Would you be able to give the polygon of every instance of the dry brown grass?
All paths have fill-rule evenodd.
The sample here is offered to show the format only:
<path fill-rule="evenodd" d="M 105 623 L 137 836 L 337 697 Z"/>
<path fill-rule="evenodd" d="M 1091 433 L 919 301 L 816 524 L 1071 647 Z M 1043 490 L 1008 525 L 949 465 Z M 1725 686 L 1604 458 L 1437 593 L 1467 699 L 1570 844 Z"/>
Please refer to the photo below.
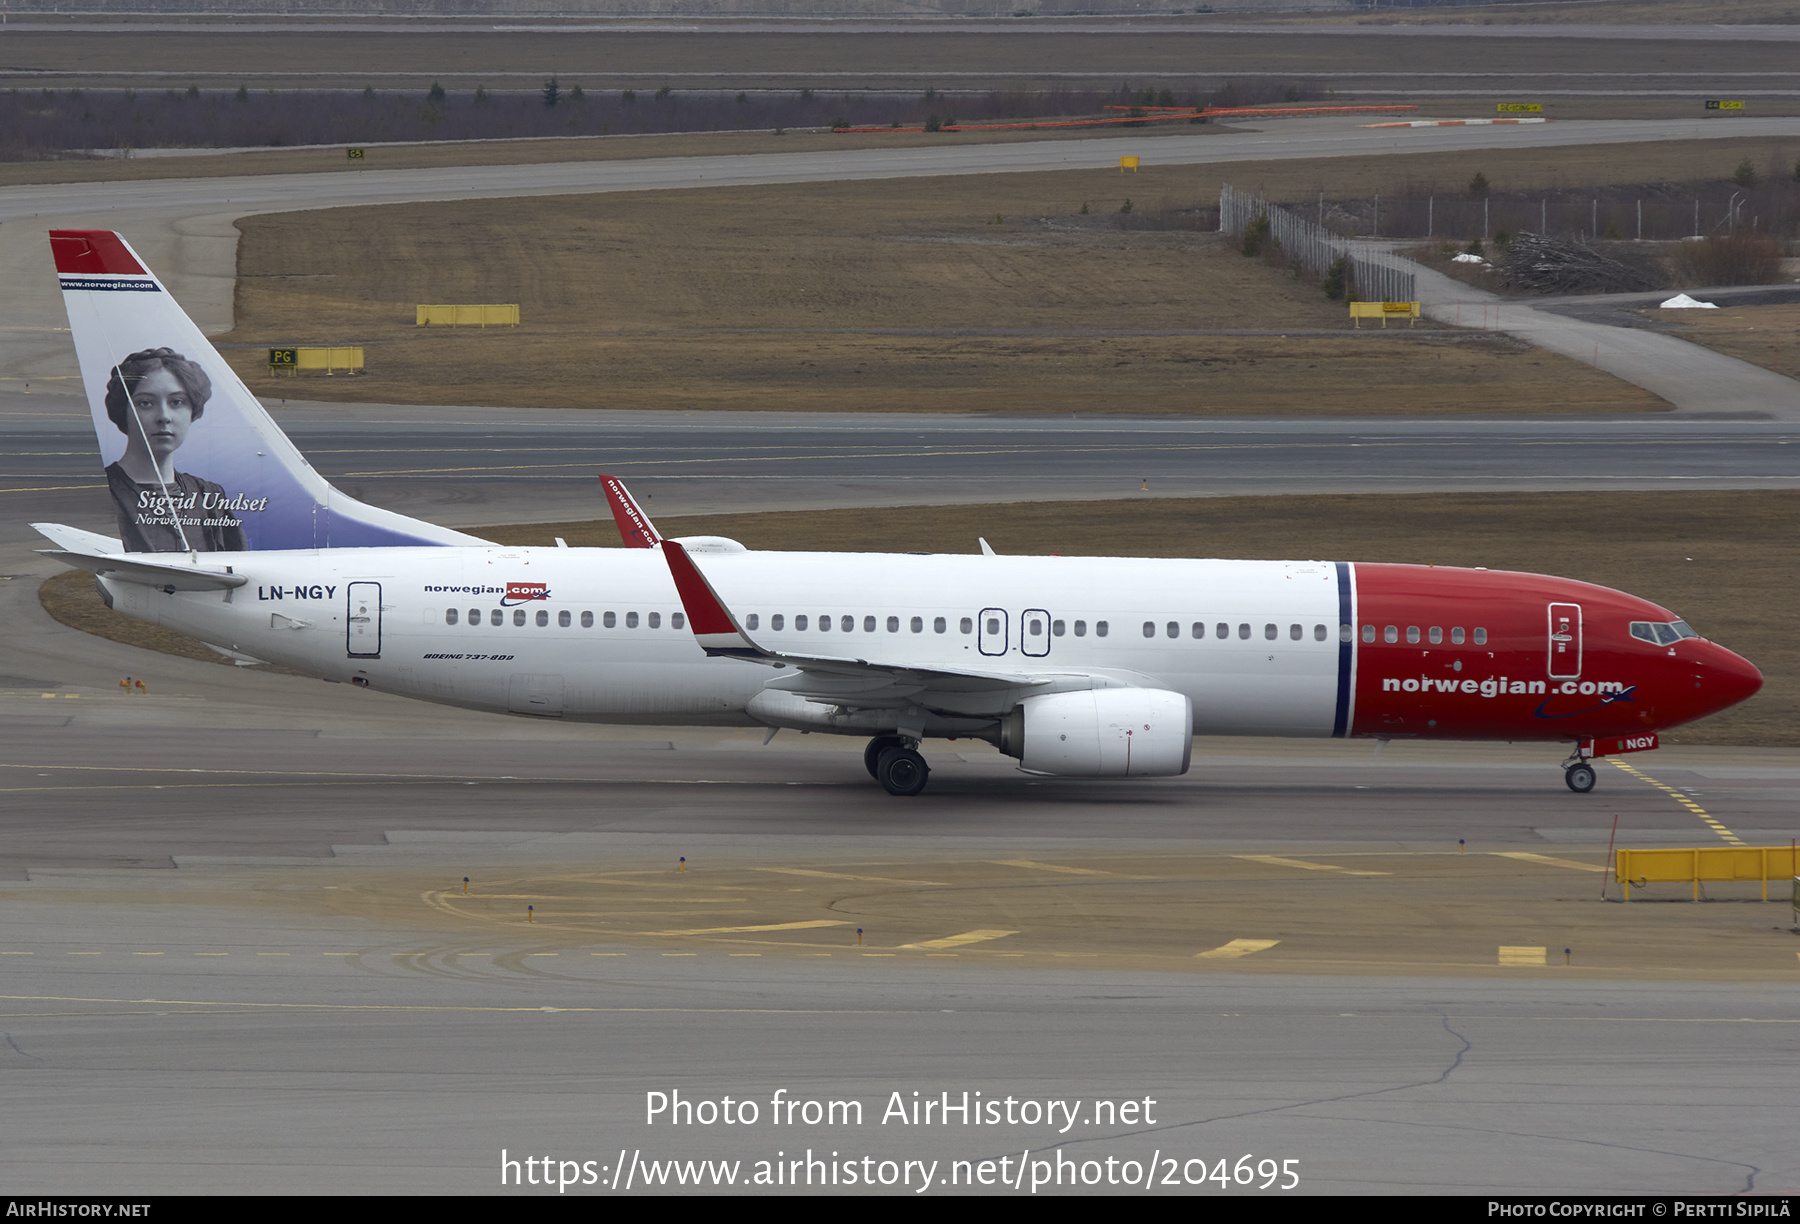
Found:
<path fill-rule="evenodd" d="M 1679 337 L 1790 377 L 1800 376 L 1800 304 L 1723 307 L 1716 310 L 1646 310 L 1638 312 L 1649 318 L 1680 325 Z"/>
<path fill-rule="evenodd" d="M 255 390 L 333 400 L 577 407 L 1220 414 L 1606 412 L 1662 407 L 1631 386 L 1573 362 L 1495 338 L 1460 338 L 1424 327 L 1406 334 L 1352 333 L 1344 308 L 1293 277 L 1242 257 L 1212 233 L 1115 230 L 1107 224 L 1129 194 L 1137 207 L 1214 202 L 1220 169 L 1159 167 L 1130 178 L 1099 171 L 633 193 L 273 214 L 240 221 L 238 321 L 225 352 Z M 271 380 L 261 349 L 294 344 L 363 344 L 370 373 L 354 379 Z M 418 329 L 412 320 L 418 302 L 520 302 L 524 324 L 516 329 Z M 1275 330 L 1272 336 L 1105 335 L 1206 328 Z M 1331 329 L 1337 337 L 1282 336 L 1296 329 Z"/>
<path fill-rule="evenodd" d="M 1755 661 L 1767 680 L 1760 695 L 1734 710 L 1668 735 L 1668 742 L 1800 746 L 1800 644 L 1793 630 L 1793 611 L 1800 603 L 1800 492 L 1727 491 L 1678 493 L 1345 495 L 1036 503 L 828 511 L 685 517 L 658 523 L 667 534 L 723 534 L 760 549 L 974 552 L 977 533 L 1002 552 L 1237 558 L 1317 558 L 1461 565 L 1565 575 L 1631 592 L 1669 607 L 1703 634 Z M 575 546 L 617 546 L 617 530 L 610 520 L 477 529 L 480 535 L 510 544 L 549 544 L 559 535 Z"/>

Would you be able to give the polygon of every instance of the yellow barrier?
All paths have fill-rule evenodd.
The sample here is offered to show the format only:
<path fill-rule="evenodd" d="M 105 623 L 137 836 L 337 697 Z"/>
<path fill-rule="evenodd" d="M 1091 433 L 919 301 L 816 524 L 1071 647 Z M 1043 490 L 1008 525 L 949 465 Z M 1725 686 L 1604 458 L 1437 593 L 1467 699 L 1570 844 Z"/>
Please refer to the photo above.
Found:
<path fill-rule="evenodd" d="M 1128 156 L 1121 156 L 1119 163 L 1121 172 L 1128 169 L 1135 173 L 1139 168 L 1139 157 L 1134 155 Z"/>
<path fill-rule="evenodd" d="M 434 325 L 442 326 L 477 325 L 519 325 L 519 306 L 515 304 L 491 304 L 487 305 L 417 305 L 416 310 L 416 326 Z"/>
<path fill-rule="evenodd" d="M 1349 304 L 1350 315 L 1355 326 L 1360 327 L 1361 318 L 1381 318 L 1384 329 L 1389 317 L 1406 317 L 1409 321 L 1409 328 L 1413 321 L 1421 317 L 1419 302 L 1411 302 L 1353 302 Z"/>
<path fill-rule="evenodd" d="M 1696 902 L 1701 881 L 1762 880 L 1762 900 L 1768 900 L 1768 881 L 1772 878 L 1788 878 L 1796 875 L 1796 856 L 1791 848 L 1771 847 L 1708 847 L 1683 849 L 1616 850 L 1616 872 L 1624 888 L 1624 899 L 1628 901 L 1632 884 L 1692 882 Z"/>
<path fill-rule="evenodd" d="M 359 373 L 364 370 L 364 349 L 359 346 L 340 346 L 336 347 L 303 347 L 269 350 L 269 365 L 271 374 L 284 371 L 296 376 L 298 371 L 304 369 L 324 370 L 328 375 L 338 372 Z"/>

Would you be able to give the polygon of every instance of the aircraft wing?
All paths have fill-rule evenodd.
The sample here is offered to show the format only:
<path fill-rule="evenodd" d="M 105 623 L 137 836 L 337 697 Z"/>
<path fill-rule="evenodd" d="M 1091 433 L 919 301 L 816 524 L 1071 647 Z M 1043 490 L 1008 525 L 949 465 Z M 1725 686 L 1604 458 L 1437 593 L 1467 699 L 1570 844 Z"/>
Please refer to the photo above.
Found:
<path fill-rule="evenodd" d="M 1149 678 L 1123 673 L 1072 671 L 1021 672 L 1012 670 L 927 667 L 872 658 L 804 654 L 774 649 L 755 641 L 721 599 L 678 541 L 664 540 L 661 546 L 696 639 L 709 656 L 735 658 L 783 669 L 794 668 L 794 675 L 774 678 L 763 687 L 851 710 L 920 705 L 972 715 L 1001 715 L 1026 694 L 1120 687 L 1154 687 Z"/>

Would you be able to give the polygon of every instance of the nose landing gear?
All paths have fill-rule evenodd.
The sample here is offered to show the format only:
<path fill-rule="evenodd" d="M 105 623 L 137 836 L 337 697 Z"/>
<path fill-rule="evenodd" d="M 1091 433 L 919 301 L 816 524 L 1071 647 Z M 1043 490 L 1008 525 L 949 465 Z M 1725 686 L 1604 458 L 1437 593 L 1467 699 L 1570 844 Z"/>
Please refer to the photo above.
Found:
<path fill-rule="evenodd" d="M 890 795 L 909 796 L 918 794 L 926 787 L 930 770 L 922 755 L 916 750 L 916 742 L 895 736 L 879 736 L 871 740 L 865 750 L 865 767 Z"/>
<path fill-rule="evenodd" d="M 1563 762 L 1566 784 L 1571 791 L 1578 794 L 1586 794 L 1594 789 L 1597 779 L 1596 771 L 1578 747 L 1575 754 Z"/>
<path fill-rule="evenodd" d="M 1590 764 L 1580 763 L 1565 769 L 1565 781 L 1570 790 L 1579 794 L 1584 794 L 1593 790 L 1596 783 L 1596 772 Z"/>

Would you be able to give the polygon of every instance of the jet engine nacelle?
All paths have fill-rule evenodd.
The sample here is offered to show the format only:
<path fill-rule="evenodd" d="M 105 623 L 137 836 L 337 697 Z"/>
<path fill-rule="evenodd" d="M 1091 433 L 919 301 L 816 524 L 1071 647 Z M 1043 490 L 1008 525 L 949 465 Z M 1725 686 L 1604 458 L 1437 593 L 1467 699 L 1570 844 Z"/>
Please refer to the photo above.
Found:
<path fill-rule="evenodd" d="M 1191 701 L 1183 694 L 1160 690 L 1122 688 L 1089 690 L 1036 696 L 1025 699 L 1002 723 L 1000 748 L 1018 759 L 1023 770 L 1034 773 L 1076 777 L 1172 776 L 1187 773 L 1191 758 L 1193 717 Z"/>

